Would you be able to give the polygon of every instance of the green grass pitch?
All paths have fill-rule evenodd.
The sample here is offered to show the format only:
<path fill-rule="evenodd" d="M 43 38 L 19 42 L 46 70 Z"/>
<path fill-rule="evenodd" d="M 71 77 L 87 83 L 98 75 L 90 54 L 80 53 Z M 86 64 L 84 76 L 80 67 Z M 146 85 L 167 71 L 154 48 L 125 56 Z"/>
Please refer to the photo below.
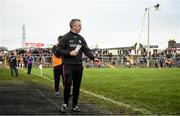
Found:
<path fill-rule="evenodd" d="M 80 99 L 81 101 L 85 100 L 96 104 L 100 107 L 108 109 L 116 114 L 142 114 L 140 111 L 135 109 L 141 109 L 139 110 L 144 111 L 143 114 L 162 114 L 161 115 L 165 114 L 167 115 L 180 114 L 180 68 L 166 68 L 162 69 L 150 68 L 118 68 L 114 69 L 106 68 L 84 68 L 83 79 L 82 78 L 81 89 L 82 89 L 87 91 L 104 97 L 112 100 L 118 103 L 122 103 L 119 105 L 114 103 L 110 101 L 101 99 L 91 95 L 81 92 Z M 29 76 L 35 78 L 27 79 L 41 84 L 45 84 L 53 88 L 53 82 L 43 79 L 45 78 L 40 78 L 34 75 Z M 53 80 L 53 68 L 43 68 L 43 75 L 52 80 Z M 9 79 L 10 73 L 8 70 L 4 71 L 3 72 L 1 68 L 0 75 L 1 79 Z M 33 68 L 32 73 L 40 75 L 40 68 Z M 26 77 L 23 71 L 19 70 L 21 79 Z M 126 107 L 126 105 L 130 107 Z"/>
<path fill-rule="evenodd" d="M 84 68 L 83 78 L 81 85 L 81 89 L 97 94 L 121 103 L 126 104 L 130 106 L 130 108 L 112 103 L 108 101 L 97 98 L 89 95 L 85 95 L 85 94 L 81 92 L 82 96 L 81 98 L 83 99 L 89 100 L 98 104 L 103 107 L 104 106 L 116 112 L 131 114 L 131 109 L 141 109 L 145 110 L 145 114 L 149 112 L 153 114 L 180 114 L 180 69 L 176 68 L 167 68 L 163 69 L 151 68 L 131 68 L 133 69 L 125 68 L 110 69 L 106 68 Z M 43 68 L 43 75 L 53 80 L 52 68 Z M 39 71 L 39 69 L 33 69 L 33 72 L 37 74 Z"/>

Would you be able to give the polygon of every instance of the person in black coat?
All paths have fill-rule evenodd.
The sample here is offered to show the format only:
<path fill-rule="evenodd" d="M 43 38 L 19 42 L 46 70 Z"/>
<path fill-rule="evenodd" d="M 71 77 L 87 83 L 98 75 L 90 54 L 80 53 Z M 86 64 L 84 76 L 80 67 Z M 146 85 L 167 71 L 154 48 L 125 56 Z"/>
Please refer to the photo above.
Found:
<path fill-rule="evenodd" d="M 94 61 L 97 65 L 101 64 L 101 61 L 93 55 L 92 51 L 89 48 L 85 40 L 82 36 L 78 34 L 81 30 L 81 21 L 78 19 L 72 19 L 70 22 L 70 32 L 69 32 L 63 36 L 56 50 L 56 54 L 58 55 L 62 55 L 63 57 L 63 61 L 64 87 L 64 103 L 62 106 L 61 110 L 64 114 L 67 110 L 68 104 L 71 91 L 71 85 L 73 85 L 73 98 L 72 109 L 70 109 L 74 112 L 80 112 L 80 110 L 78 106 L 78 99 L 80 92 L 80 86 L 82 78 L 83 70 L 82 53 L 83 53 L 89 58 Z"/>
<path fill-rule="evenodd" d="M 14 76 L 14 72 L 15 72 L 17 78 L 18 77 L 18 70 L 17 70 L 17 61 L 15 56 L 14 53 L 11 53 L 11 55 L 8 61 L 9 62 L 10 70 L 11 70 L 11 76 Z M 14 71 L 14 72 L 13 71 Z"/>

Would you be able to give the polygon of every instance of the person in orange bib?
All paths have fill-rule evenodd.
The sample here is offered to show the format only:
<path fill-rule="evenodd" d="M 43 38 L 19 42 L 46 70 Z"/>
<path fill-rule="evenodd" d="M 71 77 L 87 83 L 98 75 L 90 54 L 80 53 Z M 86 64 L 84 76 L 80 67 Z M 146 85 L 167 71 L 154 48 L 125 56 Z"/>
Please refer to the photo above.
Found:
<path fill-rule="evenodd" d="M 53 47 L 52 54 L 52 59 L 53 63 L 52 67 L 53 65 L 54 80 L 54 84 L 55 96 L 58 97 L 59 97 L 59 91 L 60 77 L 61 75 L 63 84 L 64 85 L 63 71 L 62 68 L 63 70 L 62 60 L 62 56 L 56 55 L 56 53 L 55 53 L 57 45 L 54 45 Z M 63 36 L 59 36 L 58 39 L 58 43 L 62 37 Z"/>

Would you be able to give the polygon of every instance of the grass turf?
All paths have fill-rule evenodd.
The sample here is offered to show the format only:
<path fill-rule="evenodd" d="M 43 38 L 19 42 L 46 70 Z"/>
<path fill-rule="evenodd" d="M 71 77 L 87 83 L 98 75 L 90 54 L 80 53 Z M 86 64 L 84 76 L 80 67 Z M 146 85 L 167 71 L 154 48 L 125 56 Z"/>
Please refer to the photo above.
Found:
<path fill-rule="evenodd" d="M 158 70 L 160 69 L 152 69 L 142 68 L 140 69 L 91 69 L 85 70 L 84 76 L 83 79 L 82 88 L 104 96 L 120 102 L 126 104 L 128 104 L 134 108 L 145 109 L 149 111 L 153 114 L 180 114 L 180 88 L 179 90 L 180 85 L 179 81 L 180 81 L 180 70 L 175 68 L 169 69 L 170 68 Z"/>
<path fill-rule="evenodd" d="M 134 68 L 130 69 L 126 68 L 112 69 L 92 68 L 86 69 L 85 67 L 84 71 L 83 78 L 81 86 L 82 89 L 92 92 L 122 103 L 127 104 L 134 108 L 145 109 L 149 111 L 153 114 L 180 114 L 180 82 L 179 84 L 180 78 L 180 69 L 176 68 L 155 69 L 147 68 Z M 93 103 L 97 104 L 101 107 L 106 108 L 110 110 L 115 113 L 128 114 L 140 114 L 140 113 L 132 111 L 132 109 L 129 109 L 123 106 L 117 105 L 113 103 L 91 96 L 81 92 L 81 99 L 84 100 L 90 101 Z M 43 75 L 53 80 L 53 72 L 52 68 L 43 68 Z M 32 68 L 32 72 L 40 75 L 40 70 L 37 68 Z M 6 77 L 7 72 L 1 70 L 0 77 Z M 36 82 L 42 83 L 41 79 L 36 79 Z M 48 85 L 50 83 L 45 81 Z M 52 82 L 51 85 L 52 87 Z"/>

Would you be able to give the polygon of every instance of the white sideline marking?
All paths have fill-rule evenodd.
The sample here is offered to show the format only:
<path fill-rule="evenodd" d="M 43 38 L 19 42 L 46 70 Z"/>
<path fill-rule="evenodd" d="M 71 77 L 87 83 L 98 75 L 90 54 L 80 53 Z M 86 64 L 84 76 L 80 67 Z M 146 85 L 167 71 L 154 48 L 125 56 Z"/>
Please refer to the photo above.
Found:
<path fill-rule="evenodd" d="M 80 91 L 81 91 L 92 96 L 96 97 L 100 99 L 102 99 L 106 101 L 108 101 L 117 105 L 125 107 L 133 110 L 134 111 L 138 111 L 144 114 L 153 114 L 151 112 L 145 109 L 142 109 L 136 108 L 127 104 L 122 103 L 111 99 L 100 95 L 96 94 L 95 93 L 86 91 L 87 90 L 80 89 Z M 50 79 L 45 76 L 42 76 L 42 77 L 50 81 L 54 81 Z M 31 73 L 37 76 L 40 76 L 41 78 L 41 76 L 33 73 Z"/>
<path fill-rule="evenodd" d="M 47 77 L 42 75 L 43 76 L 39 75 L 33 73 L 33 75 L 39 76 L 44 78 L 50 81 L 55 81 L 53 80 L 52 80 L 48 78 Z"/>
<path fill-rule="evenodd" d="M 42 75 L 42 76 L 38 74 L 32 73 L 32 74 L 37 76 L 42 77 L 50 81 L 54 81 L 50 79 L 45 76 Z M 21 71 L 28 72 L 24 70 L 23 70 Z"/>
<path fill-rule="evenodd" d="M 153 114 L 151 112 L 146 110 L 147 109 L 140 109 L 130 106 L 130 105 L 119 102 L 116 101 L 111 99 L 97 94 L 91 92 L 85 91 L 87 90 L 80 89 L 80 91 L 81 91 L 92 96 L 96 97 L 100 99 L 104 99 L 103 100 L 111 102 L 117 105 L 125 107 L 133 110 L 134 111 L 138 111 L 144 114 Z"/>
<path fill-rule="evenodd" d="M 35 89 L 38 93 L 48 101 L 53 105 L 60 109 L 60 106 L 54 102 L 54 101 L 50 99 L 42 93 L 39 89 Z"/>

